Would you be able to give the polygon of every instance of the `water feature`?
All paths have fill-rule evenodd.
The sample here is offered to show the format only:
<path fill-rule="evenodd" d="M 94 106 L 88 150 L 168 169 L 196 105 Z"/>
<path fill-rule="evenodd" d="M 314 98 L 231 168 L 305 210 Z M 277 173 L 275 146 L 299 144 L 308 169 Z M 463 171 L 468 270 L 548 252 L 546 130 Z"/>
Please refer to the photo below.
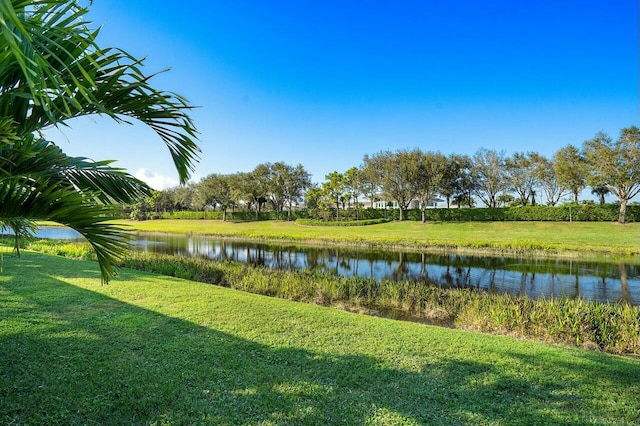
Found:
<path fill-rule="evenodd" d="M 517 257 L 388 251 L 330 247 L 272 244 L 179 235 L 139 233 L 133 237 L 133 247 L 142 251 L 189 256 L 202 256 L 217 260 L 232 260 L 286 270 L 305 269 L 323 270 L 345 276 L 369 277 L 379 280 L 409 280 L 454 287 L 470 287 L 509 294 L 523 294 L 533 298 L 546 297 L 581 297 L 585 299 L 609 302 L 624 300 L 634 305 L 640 305 L 640 266 L 635 264 L 555 258 Z M 80 235 L 64 228 L 41 228 L 38 233 L 39 238 L 76 238 Z"/>

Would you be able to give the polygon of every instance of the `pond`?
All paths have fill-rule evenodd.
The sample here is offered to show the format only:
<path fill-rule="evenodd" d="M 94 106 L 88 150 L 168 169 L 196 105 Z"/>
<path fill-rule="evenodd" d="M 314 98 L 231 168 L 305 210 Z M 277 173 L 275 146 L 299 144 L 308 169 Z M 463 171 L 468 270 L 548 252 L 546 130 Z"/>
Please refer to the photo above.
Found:
<path fill-rule="evenodd" d="M 328 271 L 342 276 L 354 276 L 372 278 L 379 280 L 409 280 L 450 287 L 468 287 L 503 293 L 526 295 L 532 298 L 549 297 L 580 297 L 586 300 L 609 302 L 623 300 L 635 305 L 640 305 L 640 266 L 635 264 L 555 258 L 518 257 L 389 251 L 315 246 L 272 244 L 179 235 L 139 233 L 134 235 L 133 244 L 137 250 L 186 256 L 202 256 L 216 260 L 232 260 L 284 270 L 307 269 Z M 79 234 L 65 228 L 41 228 L 36 235 L 43 238 L 78 238 Z"/>

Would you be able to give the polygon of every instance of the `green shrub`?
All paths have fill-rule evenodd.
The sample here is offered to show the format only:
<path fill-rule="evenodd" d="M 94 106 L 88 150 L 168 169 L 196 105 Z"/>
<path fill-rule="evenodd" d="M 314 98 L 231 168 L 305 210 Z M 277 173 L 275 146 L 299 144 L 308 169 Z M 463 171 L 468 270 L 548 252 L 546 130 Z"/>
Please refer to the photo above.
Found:
<path fill-rule="evenodd" d="M 589 203 L 575 205 L 571 204 L 559 206 L 530 206 L 495 208 L 455 208 L 451 209 L 443 208 L 426 209 L 425 214 L 428 221 L 609 221 L 614 222 L 618 220 L 619 206 L 610 204 L 606 205 L 600 205 Z M 628 206 L 626 218 L 627 222 L 635 222 L 640 221 L 640 206 Z M 420 220 L 420 212 L 416 210 L 407 212 L 407 218 L 411 220 Z"/>

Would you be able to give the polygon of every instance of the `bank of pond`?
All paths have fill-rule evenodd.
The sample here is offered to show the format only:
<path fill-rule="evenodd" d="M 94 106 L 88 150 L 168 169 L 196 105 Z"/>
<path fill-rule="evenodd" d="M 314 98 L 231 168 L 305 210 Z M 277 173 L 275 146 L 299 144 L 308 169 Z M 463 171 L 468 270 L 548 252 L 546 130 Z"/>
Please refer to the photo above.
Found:
<path fill-rule="evenodd" d="M 595 263 L 585 265 L 573 261 L 530 259 L 523 261 L 499 257 L 480 260 L 457 255 L 433 255 L 445 265 L 436 265 L 426 262 L 425 254 L 385 253 L 392 260 L 369 259 L 362 253 L 348 261 L 333 249 L 322 247 L 312 256 L 302 250 L 296 254 L 285 246 L 268 249 L 256 243 L 181 237 L 170 235 L 159 236 L 143 235 L 134 240 L 138 250 L 132 251 L 121 266 L 197 281 L 206 282 L 273 297 L 337 307 L 356 312 L 390 317 L 579 346 L 615 353 L 640 355 L 640 308 L 637 302 L 638 286 L 638 265 Z M 91 251 L 79 249 L 82 245 L 49 241 L 32 244 L 32 248 L 50 253 L 84 257 Z M 501 289 L 495 278 L 510 274 L 521 279 L 519 286 Z M 557 290 L 549 294 L 538 290 L 546 285 L 532 283 L 542 275 Z M 390 279 L 378 270 L 379 263 L 390 265 L 393 271 L 402 271 Z M 180 240 L 170 253 L 163 238 Z M 561 284 L 563 275 L 570 276 L 574 290 Z M 478 276 L 492 278 L 492 284 L 480 285 Z M 429 281 L 439 275 L 451 277 L 441 283 Z M 586 271 L 591 280 L 579 281 Z M 300 264 L 322 266 L 298 268 Z M 562 272 L 552 272 L 558 263 Z M 364 275 L 358 274 L 356 270 L 369 271 Z M 593 295 L 592 300 L 587 300 L 584 295 Z M 370 275 L 377 270 L 383 275 Z M 597 300 L 604 294 L 606 300 Z"/>
<path fill-rule="evenodd" d="M 463 254 L 440 251 L 434 252 L 421 252 L 360 249 L 344 247 L 278 244 L 241 240 L 234 240 L 200 236 L 188 236 L 176 234 L 136 233 L 132 239 L 132 245 L 137 251 L 191 257 L 200 257 L 212 260 L 230 260 L 271 269 L 292 271 L 297 270 L 322 271 L 339 276 L 372 279 L 379 281 L 410 281 L 426 285 L 454 288 L 471 288 L 496 293 L 503 293 L 531 298 L 581 298 L 588 301 L 609 302 L 624 302 L 636 306 L 640 305 L 640 264 L 627 260 L 591 260 L 575 258 Z M 49 227 L 38 230 L 38 236 L 53 239 L 67 239 L 80 236 L 74 231 L 63 228 Z"/>

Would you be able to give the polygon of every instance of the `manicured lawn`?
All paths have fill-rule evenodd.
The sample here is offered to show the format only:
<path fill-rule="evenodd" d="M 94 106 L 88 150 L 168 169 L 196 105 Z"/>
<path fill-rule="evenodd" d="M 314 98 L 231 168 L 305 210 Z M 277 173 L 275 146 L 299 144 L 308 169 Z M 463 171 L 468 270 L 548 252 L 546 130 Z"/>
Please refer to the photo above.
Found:
<path fill-rule="evenodd" d="M 640 413 L 640 360 L 588 351 L 352 314 L 333 309 L 268 298 L 213 286 L 124 269 L 109 286 L 101 286 L 96 264 L 25 252 L 22 258 L 4 256 L 4 272 L 0 274 L 0 422 L 4 424 L 264 424 L 564 424 L 637 424 Z"/>
<path fill-rule="evenodd" d="M 356 244 L 379 246 L 400 246 L 418 248 L 439 247 L 528 251 L 540 251 L 570 255 L 583 255 L 587 253 L 640 255 L 640 223 L 622 225 L 606 222 L 450 222 L 436 222 L 424 224 L 417 222 L 396 222 L 359 227 L 333 227 L 303 226 L 294 222 L 272 221 L 236 223 L 206 220 L 153 220 L 144 222 L 126 221 L 120 222 L 134 229 L 142 231 L 186 233 L 234 237 Z"/>

